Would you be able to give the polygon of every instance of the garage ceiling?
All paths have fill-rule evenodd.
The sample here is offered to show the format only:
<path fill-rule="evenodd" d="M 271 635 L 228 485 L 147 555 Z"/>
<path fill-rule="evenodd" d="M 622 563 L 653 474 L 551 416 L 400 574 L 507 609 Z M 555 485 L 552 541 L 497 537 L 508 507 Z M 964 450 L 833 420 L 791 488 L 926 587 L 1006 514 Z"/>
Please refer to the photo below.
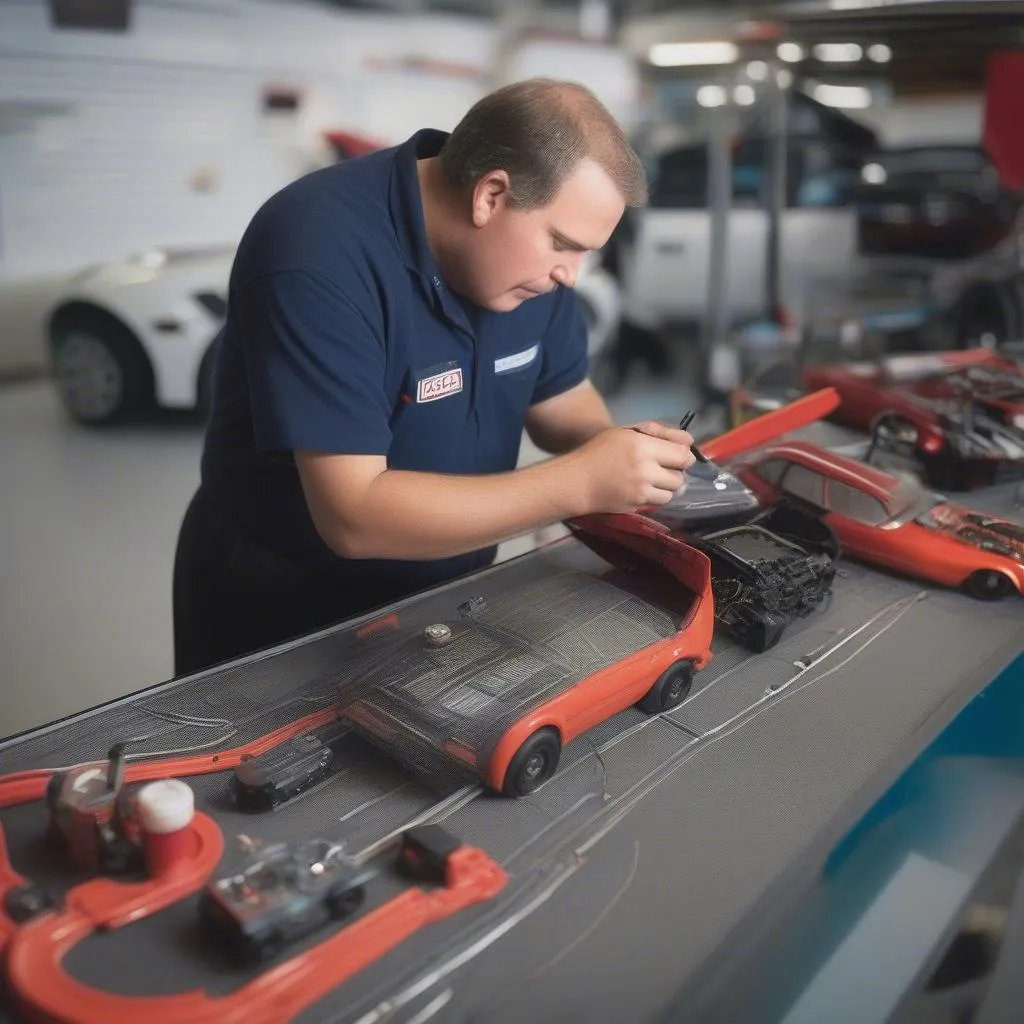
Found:
<path fill-rule="evenodd" d="M 781 37 L 809 46 L 823 42 L 887 43 L 893 51 L 893 60 L 882 68 L 866 61 L 849 65 L 821 64 L 810 57 L 800 64 L 799 71 L 812 77 L 827 73 L 830 80 L 884 74 L 897 94 L 946 93 L 979 89 L 983 87 L 987 57 L 999 49 L 1024 46 L 1024 3 L 1013 0 L 608 0 L 614 26 L 655 15 L 660 21 L 670 15 L 678 40 L 697 38 L 710 17 L 721 25 L 753 20 L 775 25 Z M 390 10 L 396 13 L 447 12 L 498 18 L 510 6 L 500 0 L 326 0 L 346 9 Z M 566 26 L 586 0 L 520 0 L 516 7 L 533 6 L 539 21 L 554 16 Z M 693 27 L 687 27 L 687 17 L 694 17 Z"/>

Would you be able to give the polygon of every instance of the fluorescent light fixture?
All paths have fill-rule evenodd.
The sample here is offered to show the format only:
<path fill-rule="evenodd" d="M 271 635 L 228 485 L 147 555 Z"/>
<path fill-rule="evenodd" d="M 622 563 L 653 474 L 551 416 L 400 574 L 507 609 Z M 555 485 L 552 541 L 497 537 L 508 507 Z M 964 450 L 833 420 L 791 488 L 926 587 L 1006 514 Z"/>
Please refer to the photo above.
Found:
<path fill-rule="evenodd" d="M 888 45 L 881 43 L 877 43 L 868 47 L 867 51 L 867 55 L 869 59 L 877 63 L 888 63 L 892 58 L 892 50 Z"/>
<path fill-rule="evenodd" d="M 746 67 L 746 73 L 749 78 L 754 81 L 765 81 L 768 76 L 768 66 L 766 62 L 761 60 L 755 60 L 749 62 Z"/>
<path fill-rule="evenodd" d="M 708 84 L 700 87 L 697 91 L 696 96 L 697 101 L 700 106 L 708 108 L 712 108 L 722 106 L 726 104 L 728 97 L 725 88 L 719 85 Z"/>
<path fill-rule="evenodd" d="M 661 43 L 652 45 L 649 52 L 649 61 L 656 66 L 694 66 L 728 64 L 735 62 L 738 56 L 738 47 L 733 43 L 725 41 L 717 42 L 683 43 Z"/>
<path fill-rule="evenodd" d="M 838 108 L 855 109 L 864 109 L 870 106 L 872 98 L 870 90 L 862 86 L 847 86 L 831 85 L 822 83 L 815 86 L 813 90 L 813 98 L 822 104 Z"/>
<path fill-rule="evenodd" d="M 751 85 L 743 84 L 736 86 L 733 92 L 733 98 L 736 103 L 741 106 L 749 106 L 755 103 L 756 97 L 754 88 Z"/>
<path fill-rule="evenodd" d="M 829 0 L 829 7 L 834 10 L 852 10 L 883 6 L 886 4 L 886 0 Z"/>
<path fill-rule="evenodd" d="M 856 43 L 823 43 L 815 46 L 813 50 L 815 58 L 823 62 L 838 63 L 846 63 L 859 61 L 863 55 L 862 47 Z"/>
<path fill-rule="evenodd" d="M 863 166 L 861 173 L 862 180 L 867 184 L 880 185 L 885 183 L 888 176 L 884 167 L 880 164 L 873 162 Z"/>
<path fill-rule="evenodd" d="M 803 60 L 806 55 L 804 48 L 798 44 L 793 42 L 784 42 L 779 44 L 776 50 L 777 56 L 782 60 L 788 63 L 795 63 Z"/>

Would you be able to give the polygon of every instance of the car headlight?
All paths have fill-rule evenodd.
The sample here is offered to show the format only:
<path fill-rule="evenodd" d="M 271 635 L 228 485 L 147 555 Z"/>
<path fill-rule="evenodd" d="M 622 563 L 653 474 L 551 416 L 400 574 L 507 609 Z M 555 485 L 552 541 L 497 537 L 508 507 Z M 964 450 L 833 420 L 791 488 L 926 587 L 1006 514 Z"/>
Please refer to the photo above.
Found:
<path fill-rule="evenodd" d="M 157 270 L 163 268 L 167 262 L 167 254 L 162 250 L 157 248 L 153 248 L 137 253 L 133 254 L 127 258 L 126 262 L 132 264 L 151 270 Z"/>

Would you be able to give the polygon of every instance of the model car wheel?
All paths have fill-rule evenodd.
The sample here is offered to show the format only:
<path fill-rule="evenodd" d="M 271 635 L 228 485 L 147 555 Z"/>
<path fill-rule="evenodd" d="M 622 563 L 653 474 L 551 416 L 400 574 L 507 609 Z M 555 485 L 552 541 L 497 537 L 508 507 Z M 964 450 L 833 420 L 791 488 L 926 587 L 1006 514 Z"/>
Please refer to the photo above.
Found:
<path fill-rule="evenodd" d="M 152 370 L 137 340 L 128 328 L 114 317 L 99 310 L 88 309 L 78 312 L 57 314 L 52 329 L 52 347 L 53 367 L 58 394 L 69 415 L 80 423 L 94 425 L 111 423 L 141 410 L 153 402 L 153 383 Z"/>
<path fill-rule="evenodd" d="M 680 704 L 688 695 L 692 686 L 694 673 L 692 661 L 682 660 L 672 665 L 661 675 L 638 705 L 639 709 L 649 714 L 658 714 L 669 710 Z"/>
<path fill-rule="evenodd" d="M 506 772 L 502 791 L 507 795 L 514 797 L 526 796 L 535 791 L 552 777 L 557 769 L 561 748 L 557 731 L 553 728 L 543 728 L 531 735 L 523 744 L 512 759 Z"/>
<path fill-rule="evenodd" d="M 343 919 L 351 915 L 361 906 L 365 894 L 362 886 L 357 886 L 353 888 L 347 888 L 331 894 L 326 898 L 325 903 L 332 916 L 337 919 Z"/>
<path fill-rule="evenodd" d="M 1013 582 L 1002 573 L 995 570 L 981 570 L 972 574 L 967 580 L 965 586 L 970 595 L 981 600 L 997 600 L 1009 596 L 1015 589 Z"/>
<path fill-rule="evenodd" d="M 875 445 L 882 450 L 910 459 L 916 455 L 919 433 L 914 424 L 899 415 L 888 413 L 880 416 L 874 425 L 872 432 Z"/>

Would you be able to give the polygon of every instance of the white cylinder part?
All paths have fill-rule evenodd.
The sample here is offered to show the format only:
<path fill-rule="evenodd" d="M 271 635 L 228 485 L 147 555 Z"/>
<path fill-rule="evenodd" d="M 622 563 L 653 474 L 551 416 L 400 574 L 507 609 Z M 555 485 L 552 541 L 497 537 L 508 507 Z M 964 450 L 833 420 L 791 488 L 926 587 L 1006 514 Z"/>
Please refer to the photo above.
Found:
<path fill-rule="evenodd" d="M 153 782 L 141 788 L 136 797 L 136 811 L 140 826 L 145 833 L 154 834 L 167 834 L 176 832 L 188 826 L 194 817 L 194 794 L 190 787 L 184 782 L 174 779 L 166 779 Z"/>

